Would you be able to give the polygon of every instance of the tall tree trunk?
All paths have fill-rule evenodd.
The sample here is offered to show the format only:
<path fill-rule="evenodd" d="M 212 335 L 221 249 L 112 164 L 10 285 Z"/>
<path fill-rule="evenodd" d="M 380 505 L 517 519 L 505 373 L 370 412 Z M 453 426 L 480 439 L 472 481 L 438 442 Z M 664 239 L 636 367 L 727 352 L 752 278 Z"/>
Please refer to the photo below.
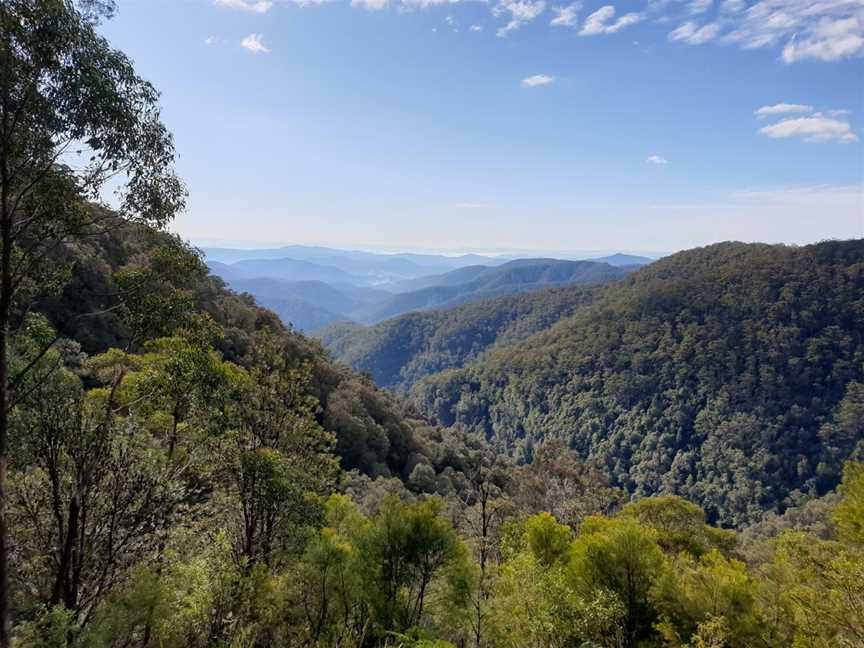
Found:
<path fill-rule="evenodd" d="M 67 609 L 72 610 L 77 603 L 77 589 L 74 585 L 72 575 L 75 549 L 78 538 L 78 533 L 80 510 L 80 501 L 77 492 L 70 501 L 69 506 L 67 532 L 62 546 L 58 569 L 52 593 L 51 606 L 57 605 L 62 602 Z"/>
<path fill-rule="evenodd" d="M 3 151 L 2 169 L 0 205 L 0 245 L 2 249 L 0 253 L 0 648 L 7 648 L 10 644 L 9 634 L 10 612 L 9 605 L 8 534 L 6 513 L 7 493 L 9 378 L 8 338 L 12 288 L 11 273 L 12 216 L 9 206 L 7 165 Z M 7 116 L 4 109 L 4 122 Z"/>

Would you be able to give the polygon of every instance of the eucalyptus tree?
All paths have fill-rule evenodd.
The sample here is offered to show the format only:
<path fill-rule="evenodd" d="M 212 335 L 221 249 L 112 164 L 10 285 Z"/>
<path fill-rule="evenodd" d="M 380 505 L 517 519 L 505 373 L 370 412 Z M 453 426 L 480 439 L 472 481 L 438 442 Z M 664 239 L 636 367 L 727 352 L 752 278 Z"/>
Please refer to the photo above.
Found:
<path fill-rule="evenodd" d="M 185 188 L 173 171 L 174 147 L 172 138 L 161 120 L 156 88 L 137 75 L 130 60 L 97 33 L 98 22 L 113 15 L 114 0 L 4 0 L 0 5 L 0 621 L 0 648 L 9 646 L 9 586 L 6 508 L 6 482 L 10 404 L 30 365 L 15 374 L 10 373 L 9 341 L 24 320 L 23 316 L 40 287 L 62 279 L 62 273 L 44 262 L 54 253 L 77 238 L 98 233 L 101 222 L 89 203 L 102 201 L 108 187 L 115 187 L 115 207 L 124 218 L 162 227 L 184 206 Z M 49 342 L 42 353 L 47 353 L 53 342 Z"/>

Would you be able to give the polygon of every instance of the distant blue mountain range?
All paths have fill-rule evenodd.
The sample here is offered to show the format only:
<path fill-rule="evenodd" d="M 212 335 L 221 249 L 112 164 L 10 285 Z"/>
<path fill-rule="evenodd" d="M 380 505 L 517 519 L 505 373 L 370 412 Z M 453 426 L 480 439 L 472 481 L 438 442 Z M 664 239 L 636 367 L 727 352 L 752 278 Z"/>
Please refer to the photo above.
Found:
<path fill-rule="evenodd" d="M 321 247 L 294 245 L 267 249 L 203 248 L 210 272 L 220 277 L 235 290 L 249 293 L 297 329 L 310 332 L 337 322 L 373 323 L 408 312 L 452 307 L 482 299 L 564 285 L 596 283 L 618 278 L 632 270 L 652 262 L 651 258 L 621 254 L 586 260 L 544 258 L 534 259 L 512 259 L 471 254 L 455 256 L 410 253 L 386 254 Z"/>

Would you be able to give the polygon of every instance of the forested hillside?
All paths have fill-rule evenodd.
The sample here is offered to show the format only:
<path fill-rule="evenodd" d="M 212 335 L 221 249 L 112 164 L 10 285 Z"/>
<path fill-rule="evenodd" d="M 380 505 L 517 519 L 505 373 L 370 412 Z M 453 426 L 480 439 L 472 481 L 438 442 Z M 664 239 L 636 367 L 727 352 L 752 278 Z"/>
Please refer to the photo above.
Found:
<path fill-rule="evenodd" d="M 213 330 L 207 340 L 223 359 L 244 368 L 253 364 L 257 346 L 265 339 L 296 366 L 305 365 L 309 372 L 307 391 L 318 404 L 314 409 L 315 418 L 336 440 L 335 450 L 344 469 L 356 468 L 373 477 L 394 475 L 406 478 L 422 456 L 414 428 L 423 423 L 405 416 L 403 404 L 351 370 L 329 360 L 318 342 L 286 329 L 275 314 L 258 306 L 251 298 L 228 291 L 220 279 L 209 274 L 194 250 L 175 237 L 126 222 L 103 210 L 98 234 L 59 249 L 56 262 L 68 266 L 71 280 L 58 292 L 38 297 L 30 314 L 42 313 L 60 336 L 79 346 L 86 355 L 97 355 L 116 348 L 142 352 L 147 343 L 135 337 L 134 322 L 129 322 L 129 306 L 124 303 L 124 277 L 144 275 L 150 290 L 158 288 L 183 297 L 182 305 L 190 318 L 202 318 Z M 152 321 L 150 335 L 184 328 L 184 320 L 171 321 L 171 311 L 164 321 Z M 136 298 L 159 299 L 155 295 L 142 296 L 136 286 Z"/>
<path fill-rule="evenodd" d="M 536 292 L 514 295 L 476 302 L 450 309 L 408 314 L 367 327 L 354 324 L 340 324 L 327 327 L 317 334 L 338 360 L 372 376 L 377 385 L 405 391 L 423 377 L 447 369 L 461 367 L 477 358 L 493 345 L 516 342 L 546 328 L 595 300 L 605 289 L 601 286 L 571 286 Z"/>
<path fill-rule="evenodd" d="M 581 456 L 610 473 L 615 482 L 635 494 L 678 493 L 704 505 L 711 519 L 738 526 L 757 520 L 764 510 L 785 507 L 801 493 L 821 494 L 837 483 L 843 459 L 861 451 L 864 363 L 864 240 L 791 247 L 726 243 L 680 253 L 651 265 L 609 290 L 590 307 L 520 343 L 497 349 L 472 366 L 431 376 L 415 387 L 414 397 L 420 408 L 447 425 L 460 424 L 529 462 L 538 441 L 561 438 Z"/>

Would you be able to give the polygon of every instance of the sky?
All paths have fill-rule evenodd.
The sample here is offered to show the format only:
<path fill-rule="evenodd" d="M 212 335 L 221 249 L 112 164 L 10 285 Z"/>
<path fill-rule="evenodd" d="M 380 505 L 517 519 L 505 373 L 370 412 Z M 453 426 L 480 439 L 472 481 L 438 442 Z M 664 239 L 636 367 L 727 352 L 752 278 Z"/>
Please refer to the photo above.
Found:
<path fill-rule="evenodd" d="M 162 93 L 163 119 L 177 140 L 177 170 L 189 187 L 188 209 L 174 222 L 176 231 L 194 241 L 321 244 L 359 248 L 462 250 L 582 250 L 671 251 L 727 240 L 801 243 L 864 236 L 864 0 L 680 0 L 552 2 L 533 0 L 118 0 L 118 14 L 99 28 Z"/>

